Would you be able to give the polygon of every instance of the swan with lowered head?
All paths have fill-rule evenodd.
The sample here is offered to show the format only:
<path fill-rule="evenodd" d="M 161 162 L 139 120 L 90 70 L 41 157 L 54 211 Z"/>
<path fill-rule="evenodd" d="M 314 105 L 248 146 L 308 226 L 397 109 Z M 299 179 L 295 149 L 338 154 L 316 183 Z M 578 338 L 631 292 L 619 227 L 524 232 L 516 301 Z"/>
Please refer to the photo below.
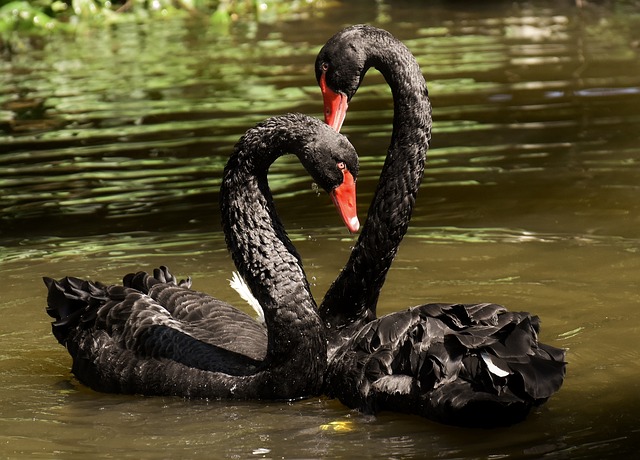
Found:
<path fill-rule="evenodd" d="M 266 327 L 266 350 L 263 356 L 255 356 L 252 346 L 245 354 L 241 344 L 230 347 L 221 346 L 215 332 L 230 326 L 224 315 L 218 318 L 223 324 L 219 329 L 207 328 L 215 320 L 206 311 L 227 312 L 231 307 L 210 296 L 191 290 L 189 281 L 177 282 L 165 267 L 150 274 L 127 275 L 122 286 L 85 281 L 68 277 L 57 281 L 45 277 L 48 293 L 48 314 L 53 317 L 52 330 L 59 342 L 66 347 L 73 360 L 72 371 L 81 382 L 97 391 L 206 398 L 289 399 L 319 394 L 326 365 L 326 339 L 299 257 L 276 212 L 266 178 L 269 166 L 282 154 L 295 153 L 317 184 L 331 194 L 349 228 L 356 229 L 354 181 L 359 170 L 356 152 L 346 139 L 321 121 L 297 113 L 271 118 L 251 129 L 240 139 L 225 169 L 221 189 L 222 224 L 228 246 L 236 267 L 263 308 Z"/>

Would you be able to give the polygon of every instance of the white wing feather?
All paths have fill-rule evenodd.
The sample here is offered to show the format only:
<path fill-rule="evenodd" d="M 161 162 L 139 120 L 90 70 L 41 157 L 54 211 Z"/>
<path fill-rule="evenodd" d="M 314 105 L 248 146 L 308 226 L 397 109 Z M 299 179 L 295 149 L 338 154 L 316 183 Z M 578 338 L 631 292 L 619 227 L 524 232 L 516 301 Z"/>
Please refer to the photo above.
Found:
<path fill-rule="evenodd" d="M 238 273 L 234 271 L 232 274 L 232 278 L 229 282 L 231 287 L 239 294 L 241 298 L 249 304 L 254 310 L 257 314 L 257 319 L 260 323 L 264 324 L 265 322 L 263 309 L 256 298 L 254 297 L 244 279 Z"/>

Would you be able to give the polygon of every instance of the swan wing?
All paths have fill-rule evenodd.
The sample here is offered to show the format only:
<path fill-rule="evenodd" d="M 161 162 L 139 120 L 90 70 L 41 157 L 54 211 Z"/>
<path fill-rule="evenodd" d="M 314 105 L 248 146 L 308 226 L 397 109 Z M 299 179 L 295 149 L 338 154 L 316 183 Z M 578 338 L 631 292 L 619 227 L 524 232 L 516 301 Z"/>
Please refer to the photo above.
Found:
<path fill-rule="evenodd" d="M 248 357 L 255 360 L 262 360 L 266 354 L 267 344 L 267 335 L 265 326 L 244 312 L 210 295 L 191 289 L 191 280 L 178 282 L 165 266 L 153 271 L 153 275 L 142 272 L 126 276 L 123 281 L 124 285 L 149 295 L 153 299 L 170 312 L 172 317 L 182 322 L 182 327 L 193 337 L 201 341 Z"/>
<path fill-rule="evenodd" d="M 53 334 L 69 351 L 74 361 L 72 370 L 79 380 L 97 390 L 127 392 L 132 387 L 138 392 L 147 387 L 151 392 L 163 377 L 161 373 L 157 375 L 145 374 L 142 369 L 149 366 L 157 368 L 157 362 L 201 371 L 237 375 L 246 375 L 255 371 L 261 362 L 245 355 L 201 340 L 193 333 L 199 327 L 179 320 L 172 316 L 171 312 L 147 294 L 125 286 L 109 286 L 69 277 L 60 280 L 45 279 L 48 288 L 47 311 L 55 320 L 52 324 Z"/>
<path fill-rule="evenodd" d="M 564 351 L 538 342 L 539 323 L 537 318 L 521 312 L 512 313 L 497 304 L 426 304 L 388 315 L 366 324 L 353 339 L 339 349 L 329 367 L 325 383 L 327 393 L 338 398 L 347 405 L 371 413 L 386 409 L 415 413 L 442 422 L 464 425 L 503 425 L 522 420 L 533 406 L 540 404 L 560 388 L 565 377 Z"/>

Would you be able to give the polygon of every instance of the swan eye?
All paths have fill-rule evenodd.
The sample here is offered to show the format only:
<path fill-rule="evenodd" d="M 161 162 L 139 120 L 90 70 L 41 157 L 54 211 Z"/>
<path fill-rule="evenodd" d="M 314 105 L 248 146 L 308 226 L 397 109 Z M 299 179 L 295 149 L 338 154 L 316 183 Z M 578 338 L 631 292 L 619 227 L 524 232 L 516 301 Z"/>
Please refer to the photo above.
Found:
<path fill-rule="evenodd" d="M 329 68 L 329 64 L 325 62 L 324 62 L 321 64 L 321 68 L 323 72 L 326 72 Z"/>
<path fill-rule="evenodd" d="M 340 170 L 342 170 L 346 169 L 346 164 L 343 162 L 338 162 L 337 164 L 337 168 Z"/>

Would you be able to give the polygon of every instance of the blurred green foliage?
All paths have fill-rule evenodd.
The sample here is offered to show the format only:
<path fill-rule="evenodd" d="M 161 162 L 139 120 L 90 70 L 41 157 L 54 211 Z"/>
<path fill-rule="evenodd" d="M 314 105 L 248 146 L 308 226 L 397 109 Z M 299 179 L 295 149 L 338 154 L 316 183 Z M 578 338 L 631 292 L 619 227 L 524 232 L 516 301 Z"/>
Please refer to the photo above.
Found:
<path fill-rule="evenodd" d="M 72 31 L 78 28 L 112 24 L 129 21 L 143 21 L 180 16 L 198 16 L 209 20 L 214 27 L 227 27 L 236 20 L 248 18 L 259 21 L 263 18 L 273 18 L 321 3 L 320 0 L 154 0 L 0 0 L 0 50 L 20 38 L 46 35 L 55 31 Z"/>

